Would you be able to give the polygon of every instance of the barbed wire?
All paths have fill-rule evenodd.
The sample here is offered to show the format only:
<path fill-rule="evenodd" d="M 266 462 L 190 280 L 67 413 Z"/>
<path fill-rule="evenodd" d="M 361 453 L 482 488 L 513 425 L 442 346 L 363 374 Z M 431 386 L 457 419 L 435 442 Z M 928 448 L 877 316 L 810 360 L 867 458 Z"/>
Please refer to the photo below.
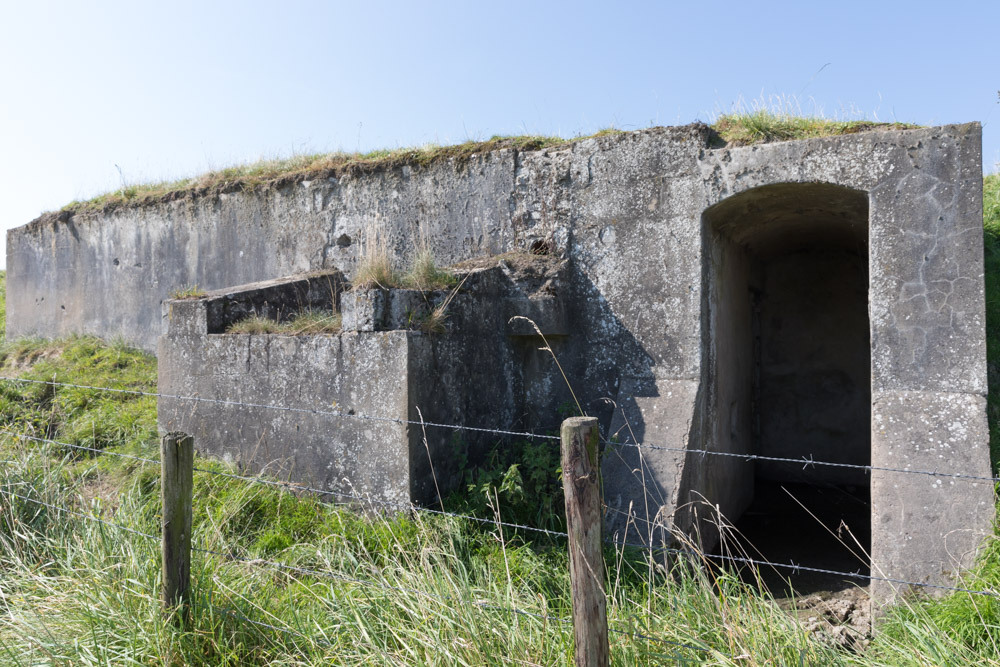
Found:
<path fill-rule="evenodd" d="M 147 463 L 160 464 L 159 460 L 111 451 L 104 449 L 85 446 L 30 435 L 14 431 L 4 429 L 0 429 L 0 435 L 6 435 L 12 437 L 56 445 L 68 448 L 134 460 Z"/>
<path fill-rule="evenodd" d="M 311 408 L 301 408 L 262 403 L 245 402 L 147 391 L 71 383 L 0 376 L 0 381 L 5 381 L 73 388 L 216 404 L 239 407 L 246 407 L 349 419 L 357 419 L 408 425 L 419 425 L 428 427 L 548 440 L 559 440 L 561 436 L 518 431 L 376 416 L 357 413 Z M 747 461 L 762 461 L 794 464 L 804 469 L 819 466 L 861 470 L 869 473 L 873 471 L 923 475 L 942 478 L 950 478 L 989 482 L 995 484 L 1000 483 L 1000 477 L 948 472 L 921 470 L 814 460 L 810 458 L 775 457 L 756 454 L 670 447 L 652 444 L 615 442 L 606 438 L 601 438 L 605 446 L 667 451 L 691 455 L 703 455 L 735 458 Z"/>
<path fill-rule="evenodd" d="M 863 470 L 867 472 L 876 471 L 927 475 L 937 477 L 957 478 L 996 483 L 1000 483 L 1000 477 L 979 476 L 969 474 L 919 470 L 837 462 L 817 461 L 811 458 L 799 458 L 777 457 L 745 453 L 730 452 L 696 449 L 678 448 L 646 444 L 615 442 L 602 438 L 602 442 L 606 446 L 656 450 L 688 454 L 709 455 L 736 458 L 748 461 L 762 461 L 786 463 L 791 463 L 802 466 L 803 470 L 815 466 L 824 466 L 851 469 Z"/>
<path fill-rule="evenodd" d="M 340 491 L 327 490 L 291 482 L 276 480 L 270 480 L 259 477 L 252 477 L 202 468 L 194 468 L 194 471 L 250 482 L 324 495 L 329 495 L 352 499 L 361 503 L 368 503 L 405 511 L 411 511 L 450 517 L 529 531 L 561 537 L 567 537 L 566 533 L 537 527 L 470 515 L 450 512 L 423 507 L 410 503 L 396 502 L 352 494 Z"/>
<path fill-rule="evenodd" d="M 913 586 L 992 597 L 1000 597 L 1000 593 L 990 591 L 912 581 L 875 575 L 819 568 L 793 563 L 783 563 L 722 554 L 707 554 L 696 551 L 663 546 L 657 546 L 606 539 L 605 544 L 635 548 L 652 551 L 681 554 L 701 558 L 716 559 L 752 565 L 790 569 L 796 573 L 807 572 L 867 580 L 873 580 L 902 585 Z M 330 578 L 362 585 L 374 585 L 400 592 L 408 592 L 440 597 L 413 589 L 400 589 L 368 580 L 352 578 L 336 573 L 299 567 L 262 559 L 245 559 L 222 552 L 196 547 L 192 550 L 219 556 L 232 561 L 253 564 L 263 564 L 307 575 Z M 147 533 L 88 514 L 12 492 L 0 487 L 0 492 L 16 498 L 134 534 L 153 540 L 160 540 L 161 536 Z M 531 614 L 532 613 L 507 607 L 508 612 Z M 546 531 L 566 538 L 566 533 Z M 486 604 L 475 601 L 466 601 L 479 606 Z M 548 618 L 562 622 L 567 619 Z"/>
<path fill-rule="evenodd" d="M 706 554 L 694 550 L 655 546 L 621 541 L 605 541 L 610 544 L 660 552 L 673 553 L 707 559 L 716 559 L 762 567 L 772 567 L 790 569 L 796 573 L 807 572 L 866 580 L 875 580 L 900 585 L 914 586 L 991 597 L 1000 597 L 996 591 L 980 590 L 960 587 L 909 581 L 902 579 L 813 567 L 794 563 L 782 563 L 723 554 Z M 325 570 L 319 570 L 262 559 L 247 559 L 223 552 L 194 546 L 193 551 L 214 555 L 230 561 L 254 565 L 264 565 L 305 575 L 326 578 L 399 592 L 417 594 L 443 600 L 457 601 L 480 607 L 485 607 L 562 623 L 572 623 L 572 619 L 542 615 L 522 609 L 493 604 L 479 600 L 470 600 L 441 595 L 415 589 L 395 587 L 370 580 L 353 577 Z M 15 498 L 75 516 L 149 539 L 159 541 L 161 537 L 125 526 L 96 516 L 15 493 L 5 488 L 0 488 L 0 492 Z M 705 651 L 710 649 L 609 627 L 612 632 L 700 651 Z"/>
<path fill-rule="evenodd" d="M 509 607 L 482 600 L 477 600 L 430 592 L 408 587 L 398 587 L 368 579 L 353 577 L 325 570 L 318 570 L 296 566 L 265 559 L 249 559 L 201 547 L 193 547 L 192 550 L 224 558 L 228 561 L 257 566 L 266 566 L 310 576 L 333 579 L 349 583 L 378 588 L 383 590 L 408 594 L 414 594 L 442 601 L 459 603 L 475 607 L 491 609 L 558 623 L 565 625 L 573 625 L 573 619 L 537 613 L 514 607 Z M 661 643 L 700 652 L 715 650 L 708 647 L 702 647 L 609 626 L 609 632 Z"/>
<path fill-rule="evenodd" d="M 789 569 L 796 573 L 807 572 L 865 580 L 883 581 L 889 583 L 995 597 L 1000 597 L 997 592 L 912 581 L 874 575 L 812 567 L 794 563 L 784 563 L 719 554 L 708 554 L 687 550 L 611 540 L 605 540 L 606 544 L 730 561 L 753 565 Z M 337 492 L 287 482 L 267 480 L 195 467 L 196 471 L 250 482 L 307 491 L 319 494 L 347 497 L 363 502 L 368 502 L 397 508 L 429 513 L 511 528 L 541 533 L 560 538 L 568 538 L 567 533 L 520 524 L 420 507 Z M 161 539 L 156 536 L 110 522 L 94 516 L 7 491 L 1 490 L 11 496 L 123 530 L 151 539 Z M 158 460 L 106 451 L 7 431 L 0 429 L 0 433 L 63 446 L 77 448 L 104 454 L 110 454 L 149 463 L 159 464 Z M 304 574 L 324 576 L 317 571 L 305 570 Z M 207 552 L 220 556 L 229 557 L 221 552 Z M 295 570 L 293 566 L 283 566 Z"/>
<path fill-rule="evenodd" d="M 13 497 L 58 511 L 64 512 L 75 516 L 99 523 L 108 527 L 112 527 L 121 530 L 146 538 L 159 541 L 161 536 L 143 532 L 96 516 L 57 505 L 19 494 L 0 488 L 0 492 Z"/>
<path fill-rule="evenodd" d="M 318 488 L 291 482 L 254 477 L 195 467 L 193 471 L 265 485 L 314 493 L 321 495 L 331 495 L 406 511 L 412 511 L 450 517 L 545 534 L 560 537 L 566 537 L 566 533 L 522 524 L 422 507 L 411 503 L 400 503 L 361 496 L 344 492 Z M 74 444 L 56 440 L 0 429 L 0 434 L 23 439 L 139 461 L 159 465 L 159 460 Z"/>
<path fill-rule="evenodd" d="M 7 381 L 184 400 L 338 417 L 427 426 L 524 437 L 558 440 L 559 436 L 392 418 L 335 411 L 244 402 L 62 382 L 0 377 Z M 688 454 L 711 455 L 772 462 L 793 463 L 804 467 L 821 466 L 946 477 L 998 483 L 1000 478 L 965 474 L 819 461 L 804 458 L 800 459 L 698 449 L 675 448 L 648 444 L 614 442 L 601 438 L 606 446 L 659 450 Z M 877 581 L 996 597 L 996 592 L 942 585 L 812 567 L 793 563 L 782 563 L 718 554 L 702 554 L 679 549 L 613 541 L 609 544 L 685 554 L 762 566 Z M 567 533 L 525 525 L 380 500 L 288 482 L 274 481 L 199 468 L 195 468 L 201 472 L 252 482 L 334 496 L 347 497 L 355 500 L 403 509 L 441 515 L 488 524 L 541 533 L 562 538 L 567 537 Z M 158 460 L 48 439 L 7 430 L 0 429 L 0 434 L 149 463 L 158 464 Z M 159 538 L 97 517 L 11 493 L 15 497 L 109 525 L 153 539 Z"/>
<path fill-rule="evenodd" d="M 705 553 L 691 549 L 684 549 L 673 547 L 648 545 L 621 541 L 610 541 L 606 540 L 605 543 L 663 553 L 672 553 L 692 556 L 701 559 L 722 560 L 757 566 L 762 566 L 788 569 L 793 570 L 795 574 L 806 572 L 866 580 L 882 581 L 895 584 L 913 586 L 992 597 L 1000 598 L 1000 592 L 918 582 L 857 572 L 848 572 L 802 565 L 793 562 L 789 563 L 773 562 L 766 560 L 722 554 Z"/>
<path fill-rule="evenodd" d="M 420 595 L 444 601 L 455 602 L 571 625 L 573 619 L 542 614 L 514 607 L 508 607 L 481 600 L 473 600 L 422 591 L 418 589 L 397 587 L 367 579 L 352 577 L 327 570 L 320 570 L 287 564 L 265 559 L 250 559 L 215 550 L 195 546 L 192 550 L 220 557 L 228 561 L 257 566 L 266 566 L 303 575 L 330 579 L 397 592 Z M 807 572 L 868 580 L 876 580 L 899 585 L 916 586 L 990 597 L 1000 597 L 996 591 L 991 591 L 910 581 L 901 579 L 819 568 L 791 563 L 782 563 L 725 554 L 706 554 L 692 550 L 669 547 L 661 547 L 618 541 L 609 541 L 615 545 L 692 556 L 702 559 L 717 559 L 760 567 L 764 566 L 791 569 L 796 573 Z M 75 516 L 152 540 L 160 540 L 161 536 L 144 532 L 92 515 L 12 492 L 0 486 L 0 493 Z M 714 651 L 709 647 L 692 645 L 619 628 L 609 625 L 609 632 L 701 652 Z M 249 619 L 244 620 L 280 631 L 290 631 L 310 641 L 316 641 L 301 633 Z"/>
<path fill-rule="evenodd" d="M 302 408 L 260 403 L 254 403 L 190 396 L 186 396 L 131 389 L 126 389 L 50 381 L 0 376 L 0 381 L 6 381 L 56 386 L 161 398 L 209 403 L 222 405 L 276 410 L 304 414 L 327 416 L 340 418 L 357 419 L 406 425 L 416 425 L 430 427 L 540 439 L 559 440 L 559 436 L 508 430 L 439 423 L 390 417 L 384 417 L 316 408 Z"/>

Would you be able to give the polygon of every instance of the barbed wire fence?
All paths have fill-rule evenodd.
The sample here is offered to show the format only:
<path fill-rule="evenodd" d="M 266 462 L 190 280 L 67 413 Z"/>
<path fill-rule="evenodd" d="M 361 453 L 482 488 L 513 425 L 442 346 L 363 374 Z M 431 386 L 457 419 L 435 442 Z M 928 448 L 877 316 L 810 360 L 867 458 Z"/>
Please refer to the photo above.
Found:
<path fill-rule="evenodd" d="M 163 393 L 132 388 L 112 387 L 22 378 L 0 377 L 0 382 L 39 385 L 120 394 L 323 416 L 335 419 L 354 419 L 382 423 L 392 423 L 538 440 L 561 441 L 565 448 L 565 437 L 504 429 L 420 421 L 334 410 L 289 406 Z M 459 513 L 286 481 L 192 466 L 190 471 L 231 479 L 250 484 L 314 494 L 327 502 L 355 507 L 376 506 L 389 510 L 449 517 L 505 530 L 522 531 L 572 543 L 572 526 L 565 532 L 486 517 Z M 1000 591 L 913 581 L 872 573 L 854 572 L 724 553 L 705 553 L 692 547 L 663 543 L 657 545 L 632 542 L 611 537 L 604 540 L 605 545 L 616 548 L 628 548 L 660 555 L 670 554 L 743 566 L 775 568 L 794 574 L 806 572 L 834 576 L 861 582 L 881 581 L 892 585 L 995 598 L 1000 598 Z M 190 546 L 187 558 L 194 552 L 253 567 L 266 567 L 296 575 L 335 580 L 367 587 L 434 598 L 452 605 L 494 610 L 573 627 L 574 618 L 554 616 L 496 602 L 445 595 L 395 586 L 382 581 L 349 576 L 334 571 L 299 566 L 266 559 L 248 558 L 202 546 Z M 928 476 L 999 484 L 1000 477 L 974 475 L 947 471 L 878 466 L 814 460 L 811 456 L 797 458 L 671 447 L 653 443 L 622 442 L 601 437 L 602 448 L 632 448 L 753 461 L 792 464 L 808 469 L 824 467 Z M 153 541 L 164 542 L 165 530 L 158 534 L 141 531 L 94 514 L 54 504 L 13 490 L 7 486 L 0 486 L 0 494 Z M 157 459 L 81 445 L 0 427 L 0 435 L 101 456 L 111 456 L 151 465 L 163 465 L 162 457 Z M 698 652 L 719 652 L 694 637 L 687 641 L 678 641 L 608 625 L 604 619 L 607 632 L 672 648 Z M 315 641 L 297 630 L 253 620 L 233 610 L 221 610 L 252 624 Z M 165 605 L 177 597 L 174 591 L 164 595 Z M 604 571 L 603 559 L 598 566 Z"/>

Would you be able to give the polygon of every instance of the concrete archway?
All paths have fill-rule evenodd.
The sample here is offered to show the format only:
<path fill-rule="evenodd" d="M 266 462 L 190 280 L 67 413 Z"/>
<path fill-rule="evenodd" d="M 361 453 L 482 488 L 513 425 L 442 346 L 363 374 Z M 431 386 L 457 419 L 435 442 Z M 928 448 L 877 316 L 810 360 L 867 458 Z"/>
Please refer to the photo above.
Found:
<path fill-rule="evenodd" d="M 870 536 L 870 476 L 866 470 L 803 464 L 808 460 L 865 466 L 871 464 L 871 355 L 869 313 L 868 196 L 864 192 L 826 183 L 781 183 L 752 189 L 728 198 L 706 210 L 703 216 L 706 264 L 703 319 L 707 362 L 703 368 L 705 449 L 803 461 L 799 464 L 710 456 L 703 466 L 691 466 L 691 499 L 708 498 L 759 554 L 770 560 L 808 562 L 817 567 L 868 571 Z"/>

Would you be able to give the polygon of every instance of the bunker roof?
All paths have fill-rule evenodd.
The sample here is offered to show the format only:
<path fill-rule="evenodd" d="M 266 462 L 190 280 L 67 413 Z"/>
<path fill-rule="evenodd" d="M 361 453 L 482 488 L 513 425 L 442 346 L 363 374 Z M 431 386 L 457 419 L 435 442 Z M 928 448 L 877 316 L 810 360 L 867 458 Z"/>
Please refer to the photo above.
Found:
<path fill-rule="evenodd" d="M 577 143 L 599 137 L 613 137 L 621 139 L 633 134 L 667 132 L 693 133 L 701 135 L 707 147 L 739 146 L 877 131 L 917 129 L 921 126 L 900 122 L 842 121 L 774 114 L 766 110 L 752 113 L 720 116 L 711 126 L 699 122 L 677 127 L 656 127 L 628 132 L 616 129 L 604 129 L 594 134 L 570 139 L 537 135 L 495 136 L 485 141 L 468 141 L 458 145 L 378 150 L 367 153 L 336 152 L 295 156 L 287 159 L 270 159 L 208 172 L 199 176 L 167 182 L 129 185 L 84 201 L 73 201 L 58 211 L 44 213 L 28 225 L 68 220 L 79 214 L 102 213 L 121 208 L 135 209 L 176 200 L 260 189 L 278 188 L 303 181 L 376 173 L 406 167 L 424 167 L 450 159 L 462 165 L 475 156 L 500 151 L 535 151 L 550 148 L 568 148 Z"/>

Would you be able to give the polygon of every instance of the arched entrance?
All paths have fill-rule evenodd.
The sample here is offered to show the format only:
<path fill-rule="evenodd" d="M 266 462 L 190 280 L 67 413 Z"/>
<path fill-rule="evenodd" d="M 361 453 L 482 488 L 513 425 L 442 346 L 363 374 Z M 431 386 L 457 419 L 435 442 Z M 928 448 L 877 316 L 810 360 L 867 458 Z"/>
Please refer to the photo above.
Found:
<path fill-rule="evenodd" d="M 736 531 L 724 531 L 723 548 L 744 549 L 750 556 L 778 562 L 808 563 L 814 567 L 867 572 L 870 537 L 870 480 L 866 470 L 812 464 L 808 461 L 863 465 L 871 463 L 871 361 L 868 304 L 868 196 L 863 192 L 824 183 L 766 185 L 731 197 L 705 211 L 706 290 L 706 431 L 703 435 L 707 449 L 796 461 L 790 462 L 710 457 L 688 487 L 715 503 Z M 825 581 L 808 587 L 829 587 Z"/>

